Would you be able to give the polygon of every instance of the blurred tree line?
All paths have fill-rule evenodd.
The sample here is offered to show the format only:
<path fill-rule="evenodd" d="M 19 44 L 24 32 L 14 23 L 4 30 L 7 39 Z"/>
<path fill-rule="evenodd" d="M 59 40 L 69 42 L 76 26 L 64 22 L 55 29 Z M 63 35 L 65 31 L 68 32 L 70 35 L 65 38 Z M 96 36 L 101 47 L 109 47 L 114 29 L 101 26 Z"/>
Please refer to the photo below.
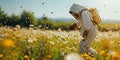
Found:
<path fill-rule="evenodd" d="M 59 28 L 64 29 L 68 29 L 68 26 L 72 24 L 70 23 L 74 23 L 70 21 L 71 22 L 62 21 L 64 20 L 58 21 L 54 21 L 49 19 L 45 16 L 41 17 L 43 18 L 36 19 L 33 13 L 31 12 L 26 11 L 24 10 L 20 16 L 18 16 L 14 14 L 13 14 L 10 16 L 8 16 L 0 7 L 0 26 L 8 26 L 15 27 L 16 25 L 20 25 L 22 27 L 30 27 L 30 25 L 34 25 L 33 26 L 45 29 L 55 29 L 55 30 Z"/>
<path fill-rule="evenodd" d="M 14 14 L 13 14 L 9 16 L 0 8 L 0 26 L 8 26 L 15 27 L 16 25 L 20 25 L 22 27 L 26 27 L 27 28 L 32 26 L 33 28 L 33 26 L 39 28 L 43 29 L 47 29 L 56 30 L 60 28 L 60 29 L 65 30 L 69 30 L 69 26 L 70 26 L 76 21 L 71 21 L 67 22 L 64 20 L 59 19 L 61 20 L 53 20 L 49 19 L 45 16 L 42 17 L 38 19 L 36 19 L 33 13 L 28 11 L 25 11 L 25 10 L 20 14 L 22 15 L 18 16 Z M 107 23 L 104 23 L 100 24 L 101 28 L 97 28 L 100 30 L 98 31 L 111 31 L 109 30 L 113 31 L 117 31 L 120 30 L 120 23 L 116 24 Z"/>

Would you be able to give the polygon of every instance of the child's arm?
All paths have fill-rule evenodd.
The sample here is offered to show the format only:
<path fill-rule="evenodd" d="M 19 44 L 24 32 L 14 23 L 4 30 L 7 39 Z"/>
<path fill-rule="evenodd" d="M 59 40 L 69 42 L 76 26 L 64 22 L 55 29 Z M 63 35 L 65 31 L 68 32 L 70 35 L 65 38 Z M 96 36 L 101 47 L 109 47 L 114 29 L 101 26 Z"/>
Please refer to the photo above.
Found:
<path fill-rule="evenodd" d="M 77 28 L 77 26 L 78 28 L 77 23 L 75 23 L 69 27 L 72 31 L 73 30 Z"/>
<path fill-rule="evenodd" d="M 79 20 L 76 20 L 78 21 L 69 27 L 72 31 L 73 30 L 79 28 L 80 28 L 81 24 Z"/>

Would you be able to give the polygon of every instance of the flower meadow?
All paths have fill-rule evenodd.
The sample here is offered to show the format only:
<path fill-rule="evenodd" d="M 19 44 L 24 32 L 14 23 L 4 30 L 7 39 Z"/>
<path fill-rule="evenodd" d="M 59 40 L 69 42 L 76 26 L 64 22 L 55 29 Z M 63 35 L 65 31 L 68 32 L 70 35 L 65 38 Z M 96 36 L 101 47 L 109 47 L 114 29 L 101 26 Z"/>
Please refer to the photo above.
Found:
<path fill-rule="evenodd" d="M 78 30 L 70 31 L 61 31 L 60 29 L 58 30 L 45 30 L 29 28 L 23 28 L 17 27 L 13 28 L 9 27 L 0 27 L 0 60 L 120 60 L 120 31 L 116 31 L 112 32 L 113 31 L 103 32 L 99 32 L 97 36 L 92 45 L 92 46 L 98 53 L 98 57 L 96 58 L 94 58 L 86 54 L 83 54 L 79 55 L 78 52 L 78 48 L 79 42 L 81 39 L 82 38 L 79 31 Z"/>

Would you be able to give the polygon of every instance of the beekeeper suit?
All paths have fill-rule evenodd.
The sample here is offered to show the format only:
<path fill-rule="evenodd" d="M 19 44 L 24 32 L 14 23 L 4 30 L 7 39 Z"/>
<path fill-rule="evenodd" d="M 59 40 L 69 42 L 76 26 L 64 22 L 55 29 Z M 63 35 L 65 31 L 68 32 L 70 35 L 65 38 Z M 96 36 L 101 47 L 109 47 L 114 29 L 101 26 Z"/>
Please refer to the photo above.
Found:
<path fill-rule="evenodd" d="M 88 10 L 87 9 L 87 8 L 77 4 L 73 4 L 70 9 L 70 11 L 69 11 L 72 16 L 77 20 L 77 23 L 73 24 L 73 27 L 76 27 L 81 26 L 81 27 L 80 31 L 83 38 L 84 39 L 80 40 L 79 48 L 79 52 L 80 54 L 85 53 L 86 53 L 94 57 L 95 57 L 97 53 L 96 52 L 95 50 L 90 47 L 97 34 L 98 31 L 95 25 L 92 21 L 92 16 Z"/>

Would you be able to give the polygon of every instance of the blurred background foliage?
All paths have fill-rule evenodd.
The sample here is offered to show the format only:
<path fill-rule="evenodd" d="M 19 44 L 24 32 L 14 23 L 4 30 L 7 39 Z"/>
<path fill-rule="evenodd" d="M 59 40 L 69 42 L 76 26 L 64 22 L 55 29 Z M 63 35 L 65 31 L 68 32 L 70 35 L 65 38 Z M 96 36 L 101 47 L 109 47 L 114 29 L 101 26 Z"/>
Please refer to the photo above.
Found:
<path fill-rule="evenodd" d="M 2 8 L 0 8 L 0 26 L 6 26 L 15 27 L 16 25 L 20 25 L 22 27 L 27 27 L 27 28 L 31 26 L 31 25 L 38 28 L 45 29 L 55 30 L 60 29 L 65 30 L 69 30 L 69 26 L 73 24 L 75 21 L 76 20 L 70 20 L 68 21 L 60 19 L 58 20 L 54 20 L 50 19 L 46 16 L 44 14 L 44 16 L 40 18 L 36 18 L 34 15 L 34 12 L 30 12 L 25 10 L 20 14 L 20 16 L 13 14 L 9 16 L 9 15 L 2 10 Z M 97 28 L 101 31 L 110 31 L 108 30 L 116 31 L 120 30 L 120 23 L 115 24 L 117 23 L 112 24 L 114 23 L 104 23 L 104 22 L 100 24 L 101 28 Z"/>

